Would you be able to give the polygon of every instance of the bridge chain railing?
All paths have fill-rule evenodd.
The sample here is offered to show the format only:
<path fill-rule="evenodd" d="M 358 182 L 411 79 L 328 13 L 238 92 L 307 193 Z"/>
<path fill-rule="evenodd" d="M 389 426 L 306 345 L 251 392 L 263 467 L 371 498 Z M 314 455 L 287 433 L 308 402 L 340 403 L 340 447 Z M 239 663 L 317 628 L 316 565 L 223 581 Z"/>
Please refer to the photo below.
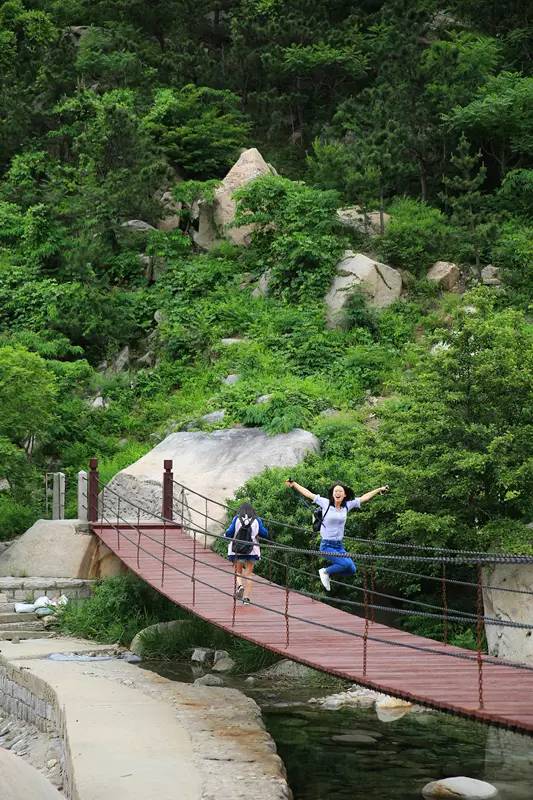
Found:
<path fill-rule="evenodd" d="M 532 666 L 496 658 L 482 653 L 483 625 L 492 625 L 533 630 L 533 624 L 491 618 L 483 614 L 483 588 L 490 588 L 501 591 L 508 591 L 507 587 L 492 587 L 482 582 L 482 565 L 498 563 L 533 563 L 533 557 L 524 555 L 480 553 L 422 546 L 418 549 L 442 554 L 427 556 L 356 552 L 345 555 L 363 562 L 363 587 L 332 579 L 332 584 L 362 592 L 363 598 L 359 601 L 322 595 L 289 586 L 291 573 L 309 577 L 314 574 L 289 564 L 289 555 L 296 554 L 312 558 L 334 557 L 338 554 L 262 540 L 261 545 L 266 553 L 270 569 L 273 564 L 284 569 L 284 611 L 254 601 L 254 605 L 274 614 L 282 614 L 285 619 L 285 648 L 290 645 L 290 620 L 303 622 L 363 640 L 363 678 L 367 676 L 369 641 L 476 662 L 477 667 L 479 708 L 483 708 L 483 664 L 495 664 L 533 671 Z M 172 474 L 172 462 L 167 460 L 164 465 L 162 514 L 143 507 L 101 483 L 94 458 L 90 463 L 88 494 L 89 521 L 95 526 L 100 522 L 116 531 L 118 552 L 122 537 L 136 548 L 136 565 L 140 572 L 140 553 L 155 559 L 161 564 L 161 589 L 165 583 L 165 571 L 169 569 L 190 578 L 192 585 L 192 606 L 196 605 L 196 584 L 204 585 L 233 598 L 232 629 L 235 625 L 237 598 L 237 578 L 236 565 L 231 570 L 200 558 L 197 551 L 197 536 L 203 538 L 203 550 L 208 550 L 208 540 L 227 540 L 223 533 L 216 533 L 208 526 L 215 524 L 223 529 L 225 523 L 209 514 L 208 504 L 212 503 L 226 512 L 231 511 L 229 507 L 175 481 Z M 442 577 L 410 573 L 418 577 L 441 580 L 443 607 L 377 591 L 374 584 L 376 561 L 397 562 L 410 561 L 442 564 Z M 374 623 L 376 611 L 443 620 L 445 632 L 444 649 L 385 639 L 370 633 L 370 625 Z M 301 617 L 290 612 L 290 593 L 364 610 L 365 624 L 363 634 Z M 449 647 L 447 643 L 447 629 L 449 621 L 476 624 L 476 655 Z M 446 583 L 471 586 L 477 589 L 476 614 L 447 608 Z M 196 569 L 198 564 L 233 577 L 233 593 L 197 577 Z M 447 564 L 477 565 L 478 579 L 476 583 L 451 579 L 446 574 Z M 191 554 L 170 544 L 167 539 L 169 531 L 175 532 L 178 527 L 189 533 L 193 542 Z M 375 603 L 376 596 L 433 610 L 406 609 Z M 192 562 L 190 572 L 181 569 L 168 561 L 168 553 L 187 558 Z M 309 532 L 302 527 L 265 519 L 267 523 Z M 146 548 L 147 541 L 162 548 L 160 555 Z M 162 539 L 150 535 L 150 526 L 164 533 Z M 134 520 L 124 517 L 124 508 L 136 511 Z M 280 550 L 285 560 L 279 562 L 271 557 Z M 190 497 L 199 499 L 204 508 L 195 508 Z M 412 550 L 418 546 L 401 543 L 389 543 Z M 253 583 L 263 583 L 265 578 L 250 576 Z M 107 508 L 105 500 L 111 496 L 113 500 L 112 509 Z M 204 525 L 199 527 L 192 520 L 200 518 Z M 359 539 L 361 543 L 376 544 L 371 540 Z M 389 568 L 389 572 L 403 571 Z M 368 587 L 369 572 L 371 583 Z"/>

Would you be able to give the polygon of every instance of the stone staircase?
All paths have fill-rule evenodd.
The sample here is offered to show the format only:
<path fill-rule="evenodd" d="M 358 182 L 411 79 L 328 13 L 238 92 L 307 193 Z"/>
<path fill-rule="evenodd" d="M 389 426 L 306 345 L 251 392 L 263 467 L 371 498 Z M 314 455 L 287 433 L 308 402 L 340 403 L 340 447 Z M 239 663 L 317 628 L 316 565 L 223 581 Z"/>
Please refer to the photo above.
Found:
<path fill-rule="evenodd" d="M 42 594 L 52 598 L 63 594 L 70 599 L 81 599 L 90 596 L 93 581 L 65 578 L 49 578 L 43 577 L 19 578 L 9 577 L 0 579 L 0 641 L 9 640 L 15 642 L 25 639 L 35 639 L 50 638 L 54 633 L 47 628 L 46 617 L 41 617 L 33 613 L 15 613 L 15 603 L 24 602 L 30 603 Z"/>

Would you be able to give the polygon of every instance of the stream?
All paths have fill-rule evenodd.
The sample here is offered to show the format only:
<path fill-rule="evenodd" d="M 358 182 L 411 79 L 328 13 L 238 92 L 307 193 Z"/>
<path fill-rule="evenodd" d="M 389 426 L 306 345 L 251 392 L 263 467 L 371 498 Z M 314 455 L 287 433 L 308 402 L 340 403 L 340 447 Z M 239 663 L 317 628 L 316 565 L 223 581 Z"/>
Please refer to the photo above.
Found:
<path fill-rule="evenodd" d="M 422 710 L 410 713 L 392 722 L 379 721 L 374 708 L 346 708 L 327 710 L 308 702 L 312 698 L 323 697 L 338 691 L 295 682 L 291 685 L 257 679 L 253 685 L 245 682 L 246 676 L 224 676 L 224 684 L 238 689 L 254 699 L 261 708 L 266 727 L 275 741 L 280 756 L 286 765 L 288 780 L 296 800 L 420 800 L 423 786 L 433 780 L 455 776 L 467 776 L 492 783 L 499 791 L 498 800 L 533 800 L 533 738 L 446 714 Z M 185 662 L 143 662 L 141 666 L 173 680 L 190 682 L 199 675 Z"/>

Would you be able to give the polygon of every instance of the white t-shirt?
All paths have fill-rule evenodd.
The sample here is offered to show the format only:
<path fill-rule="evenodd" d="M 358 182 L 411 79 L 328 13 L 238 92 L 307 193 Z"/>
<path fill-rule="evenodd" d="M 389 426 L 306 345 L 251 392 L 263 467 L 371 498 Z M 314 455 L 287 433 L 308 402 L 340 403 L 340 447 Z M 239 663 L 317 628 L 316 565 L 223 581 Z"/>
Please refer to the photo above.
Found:
<path fill-rule="evenodd" d="M 344 506 L 337 510 L 334 504 L 330 504 L 329 499 L 317 495 L 312 502 L 321 507 L 323 514 L 323 519 L 320 532 L 322 539 L 333 541 L 341 541 L 344 535 L 344 530 L 348 511 L 361 508 L 361 504 L 360 498 L 355 498 L 346 502 Z"/>

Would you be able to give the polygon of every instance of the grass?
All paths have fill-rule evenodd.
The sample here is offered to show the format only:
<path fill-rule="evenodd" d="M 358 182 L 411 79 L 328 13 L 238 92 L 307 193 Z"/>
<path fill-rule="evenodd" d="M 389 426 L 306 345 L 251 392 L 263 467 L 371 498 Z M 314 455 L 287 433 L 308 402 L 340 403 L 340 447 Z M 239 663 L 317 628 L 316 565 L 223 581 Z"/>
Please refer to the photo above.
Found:
<path fill-rule="evenodd" d="M 128 646 L 138 632 L 159 622 L 182 619 L 183 624 L 168 630 L 158 631 L 148 631 L 143 635 L 144 657 L 152 659 L 170 660 L 188 658 L 193 647 L 205 647 L 227 651 L 236 663 L 235 672 L 248 672 L 257 670 L 273 664 L 279 657 L 260 647 L 234 637 L 222 630 L 180 609 L 134 575 L 125 575 L 102 580 L 96 586 L 93 594 L 88 600 L 70 602 L 64 609 L 59 618 L 60 628 L 66 633 L 92 639 L 105 643 L 117 643 Z"/>

